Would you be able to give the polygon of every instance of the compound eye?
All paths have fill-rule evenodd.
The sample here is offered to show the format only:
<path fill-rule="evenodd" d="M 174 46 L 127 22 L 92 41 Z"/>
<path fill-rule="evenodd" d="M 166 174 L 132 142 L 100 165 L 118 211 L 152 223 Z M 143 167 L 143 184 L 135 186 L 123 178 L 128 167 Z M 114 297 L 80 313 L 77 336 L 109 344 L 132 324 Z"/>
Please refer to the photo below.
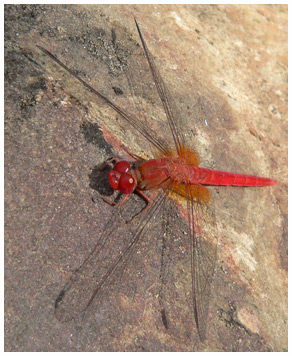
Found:
<path fill-rule="evenodd" d="M 127 173 L 130 169 L 130 163 L 126 161 L 120 161 L 116 163 L 113 169 L 114 170 L 122 174 L 125 173 Z"/>
<path fill-rule="evenodd" d="M 118 188 L 122 194 L 131 194 L 134 190 L 136 186 L 136 182 L 134 178 L 129 174 L 127 173 L 123 173 L 120 178 Z"/>
<path fill-rule="evenodd" d="M 121 175 L 120 173 L 113 170 L 111 170 L 108 174 L 108 176 L 109 182 L 113 189 L 116 190 L 118 189 L 119 185 L 119 183 Z"/>

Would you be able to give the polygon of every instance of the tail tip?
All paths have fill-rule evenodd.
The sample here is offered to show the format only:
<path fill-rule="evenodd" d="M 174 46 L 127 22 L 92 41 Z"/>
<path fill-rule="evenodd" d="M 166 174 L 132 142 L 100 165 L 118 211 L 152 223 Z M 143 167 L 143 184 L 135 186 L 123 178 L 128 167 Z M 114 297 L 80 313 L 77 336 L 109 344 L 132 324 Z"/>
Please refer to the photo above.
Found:
<path fill-rule="evenodd" d="M 277 185 L 278 183 L 278 181 L 277 180 L 271 179 L 270 182 L 269 186 L 270 185 Z"/>

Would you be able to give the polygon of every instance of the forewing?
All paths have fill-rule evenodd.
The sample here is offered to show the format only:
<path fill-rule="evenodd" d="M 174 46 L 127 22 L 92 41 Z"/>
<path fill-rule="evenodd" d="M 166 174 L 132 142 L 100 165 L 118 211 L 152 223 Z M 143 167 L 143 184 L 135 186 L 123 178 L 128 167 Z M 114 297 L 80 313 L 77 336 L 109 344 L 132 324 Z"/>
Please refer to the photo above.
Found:
<path fill-rule="evenodd" d="M 155 86 L 162 104 L 165 112 L 170 129 L 176 150 L 178 155 L 181 156 L 183 151 L 184 143 L 182 132 L 179 127 L 178 122 L 179 114 L 174 102 L 169 92 L 166 87 L 157 67 L 156 66 L 152 55 L 149 51 L 136 20 L 135 21 L 136 25 L 148 63 L 155 83 Z"/>
<path fill-rule="evenodd" d="M 46 49 L 38 45 L 37 46 L 40 50 L 52 59 L 60 66 L 73 76 L 86 88 L 98 98 L 102 100 L 108 104 L 116 113 L 128 123 L 132 126 L 149 142 L 159 151 L 165 155 L 169 150 L 169 149 L 162 139 L 158 139 L 156 133 L 148 126 L 144 124 L 136 117 L 132 115 L 111 100 L 106 97 L 99 91 L 94 88 L 90 85 L 78 75 L 70 68 L 61 61 L 54 55 Z"/>
<path fill-rule="evenodd" d="M 150 144 L 154 155 L 159 151 L 165 155 L 169 152 L 173 152 L 175 148 L 177 152 L 181 156 L 183 145 L 183 137 L 180 125 L 179 113 L 169 92 L 166 87 L 156 66 L 153 58 L 137 25 L 137 27 L 142 44 L 144 53 L 139 48 L 127 58 L 126 64 L 122 63 L 123 54 L 126 50 L 119 51 L 119 47 L 113 39 L 111 55 L 116 57 L 115 60 L 117 63 L 109 68 L 110 72 L 108 75 L 109 88 L 114 90 L 101 90 L 97 87 L 91 85 L 73 70 L 46 49 L 38 45 L 37 46 L 40 50 L 52 59 L 60 66 L 73 76 L 86 88 L 98 98 L 107 103 L 123 120 L 127 131 L 132 127 L 142 135 Z M 167 132 L 172 136 L 172 141 L 166 142 Z M 159 126 L 155 126 L 156 121 L 159 121 Z M 108 47 L 110 43 L 108 39 L 107 43 Z M 164 108 L 164 112 L 160 109 Z"/>

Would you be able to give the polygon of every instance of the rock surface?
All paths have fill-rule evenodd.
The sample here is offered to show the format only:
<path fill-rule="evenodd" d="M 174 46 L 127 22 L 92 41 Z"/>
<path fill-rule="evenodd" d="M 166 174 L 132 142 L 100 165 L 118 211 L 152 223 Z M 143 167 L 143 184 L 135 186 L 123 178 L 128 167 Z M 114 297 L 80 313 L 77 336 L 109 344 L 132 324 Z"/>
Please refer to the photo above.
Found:
<path fill-rule="evenodd" d="M 287 349 L 287 76 L 287 5 L 150 5 L 56 6 L 32 5 L 5 5 L 5 12 L 5 335 L 5 351 L 282 351 Z M 217 270 L 213 283 L 206 342 L 199 341 L 191 310 L 189 281 L 188 242 L 179 237 L 172 239 L 169 279 L 171 299 L 166 309 L 168 329 L 163 324 L 158 296 L 161 244 L 157 222 L 147 232 L 142 245 L 125 275 L 98 308 L 90 310 L 92 314 L 61 324 L 54 316 L 54 302 L 65 284 L 90 253 L 111 214 L 112 208 L 103 202 L 93 203 L 96 166 L 115 154 L 123 155 L 122 144 L 132 152 L 144 157 L 151 155 L 147 142 L 116 118 L 116 114 L 55 65 L 36 48 L 37 43 L 54 53 L 92 85 L 129 111 L 146 107 L 154 130 L 160 128 L 161 134 L 168 138 L 163 122 L 153 119 L 162 111 L 151 97 L 151 82 L 139 76 L 146 70 L 139 60 L 141 48 L 133 18 L 139 22 L 143 34 L 178 108 L 187 142 L 199 152 L 203 165 L 212 168 L 271 177 L 279 181 L 279 186 L 256 189 L 224 188 L 212 189 L 218 225 L 219 244 Z M 131 63 L 132 92 L 126 92 L 126 80 L 116 70 Z M 119 49 L 119 61 L 113 49 L 113 41 Z M 132 109 L 131 105 L 134 98 L 138 105 Z"/>

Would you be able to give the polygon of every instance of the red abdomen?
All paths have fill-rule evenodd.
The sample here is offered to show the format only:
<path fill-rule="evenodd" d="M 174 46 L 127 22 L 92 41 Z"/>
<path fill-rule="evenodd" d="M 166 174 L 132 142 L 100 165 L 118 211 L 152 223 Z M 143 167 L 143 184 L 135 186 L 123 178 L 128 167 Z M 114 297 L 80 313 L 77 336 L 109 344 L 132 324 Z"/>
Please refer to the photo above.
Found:
<path fill-rule="evenodd" d="M 252 187 L 273 185 L 277 184 L 277 181 L 273 179 L 249 175 L 218 171 L 180 163 L 178 158 L 173 158 L 167 157 L 165 158 L 155 159 L 144 162 L 136 169 L 138 188 L 147 190 L 149 189 L 162 187 L 162 188 L 168 184 L 170 180 L 179 183 L 184 183 L 185 181 L 193 185 L 206 185 L 229 186 L 248 186 Z"/>
<path fill-rule="evenodd" d="M 188 167 L 188 178 L 190 183 L 194 184 L 230 186 L 266 186 L 273 185 L 277 184 L 277 181 L 269 178 L 260 177 L 256 176 L 241 174 L 219 171 L 197 167 Z"/>

